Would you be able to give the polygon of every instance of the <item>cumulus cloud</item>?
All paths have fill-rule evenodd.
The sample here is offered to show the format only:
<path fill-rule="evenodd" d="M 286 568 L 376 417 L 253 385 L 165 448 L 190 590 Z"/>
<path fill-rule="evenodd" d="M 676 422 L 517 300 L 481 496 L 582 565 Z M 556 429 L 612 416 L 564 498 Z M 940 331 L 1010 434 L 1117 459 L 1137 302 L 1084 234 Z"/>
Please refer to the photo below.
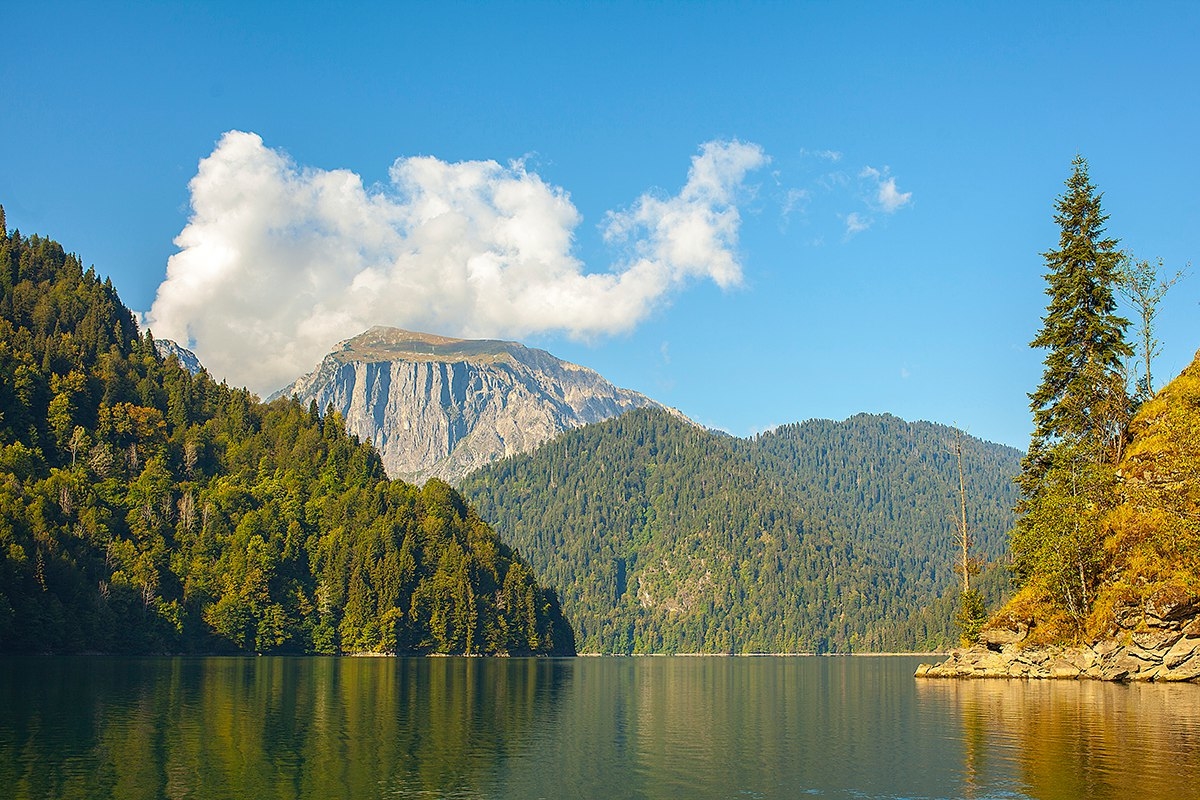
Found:
<path fill-rule="evenodd" d="M 736 141 L 708 142 L 693 159 L 683 189 L 675 196 L 642 195 L 627 209 L 608 213 L 604 226 L 605 240 L 620 248 L 620 257 L 605 271 L 591 271 L 572 253 L 573 233 L 582 219 L 565 190 L 547 183 L 520 162 L 473 161 L 450 163 L 429 156 L 400 158 L 391 166 L 389 187 L 368 189 L 352 171 L 304 168 L 251 133 L 226 133 L 189 183 L 192 213 L 144 323 L 158 335 L 191 347 L 214 374 L 264 395 L 312 368 L 334 344 L 379 323 L 463 337 L 517 337 L 553 329 L 581 338 L 633 329 L 672 291 L 692 280 L 711 279 L 724 289 L 741 283 L 742 272 L 736 253 L 740 218 L 737 206 L 747 174 L 769 162 L 760 146 Z"/>

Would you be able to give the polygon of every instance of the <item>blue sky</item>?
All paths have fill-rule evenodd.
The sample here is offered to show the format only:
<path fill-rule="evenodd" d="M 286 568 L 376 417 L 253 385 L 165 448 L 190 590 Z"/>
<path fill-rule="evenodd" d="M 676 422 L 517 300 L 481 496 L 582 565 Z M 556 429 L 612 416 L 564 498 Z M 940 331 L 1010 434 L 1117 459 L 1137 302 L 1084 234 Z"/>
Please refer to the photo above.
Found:
<path fill-rule="evenodd" d="M 745 435 L 788 422 L 869 411 L 957 424 L 974 435 L 1024 448 L 1030 428 L 1027 394 L 1040 379 L 1042 354 L 1029 348 L 1045 306 L 1042 252 L 1058 244 L 1052 209 L 1076 153 L 1085 155 L 1121 246 L 1174 270 L 1200 258 L 1200 155 L 1197 151 L 1200 7 L 1193 3 L 905 3 L 401 4 L 365 10 L 314 3 L 24 4 L 5 9 L 6 46 L 0 53 L 0 195 L 10 228 L 51 235 L 113 280 L 127 304 L 190 343 L 212 370 L 264 392 L 366 323 L 521 339 L 680 409 L 701 423 Z M 1173 288 L 1159 314 L 1159 378 L 1175 375 L 1200 347 L 1200 275 Z"/>

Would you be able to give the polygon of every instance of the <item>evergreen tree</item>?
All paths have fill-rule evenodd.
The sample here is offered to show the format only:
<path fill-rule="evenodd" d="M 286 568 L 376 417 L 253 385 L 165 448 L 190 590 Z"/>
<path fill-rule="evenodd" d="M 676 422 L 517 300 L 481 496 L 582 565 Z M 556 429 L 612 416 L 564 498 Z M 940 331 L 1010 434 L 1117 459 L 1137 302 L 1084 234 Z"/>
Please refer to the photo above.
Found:
<path fill-rule="evenodd" d="M 1056 606 L 1067 613 L 1079 629 L 1090 608 L 1104 564 L 1099 526 L 1126 440 L 1130 409 L 1123 361 L 1133 353 L 1124 336 L 1128 321 L 1116 314 L 1115 292 L 1121 280 L 1121 259 L 1116 240 L 1105 235 L 1106 216 L 1101 207 L 1101 197 L 1089 180 L 1086 160 L 1077 155 L 1063 195 L 1058 199 L 1055 220 L 1061 227 L 1059 247 L 1044 254 L 1049 301 L 1041 330 L 1030 346 L 1047 349 L 1043 382 L 1030 396 L 1035 428 L 1018 482 L 1025 496 L 1017 509 L 1022 515 L 1011 540 L 1015 568 L 1025 581 L 1036 584 Z"/>
<path fill-rule="evenodd" d="M 1030 396 L 1035 428 L 1019 482 L 1027 497 L 1034 496 L 1049 467 L 1052 453 L 1059 442 L 1070 441 L 1094 451 L 1096 460 L 1117 461 L 1125 434 L 1124 425 L 1128 403 L 1124 395 L 1124 359 L 1133 353 L 1124 336 L 1128 321 L 1117 315 L 1114 291 L 1120 283 L 1122 262 L 1116 240 L 1105 236 L 1106 215 L 1101 209 L 1101 196 L 1090 182 L 1085 158 L 1076 156 L 1065 194 L 1058 200 L 1055 220 L 1061 227 L 1059 248 L 1043 254 L 1048 269 L 1046 294 L 1050 297 L 1042 328 L 1030 346 L 1047 350 L 1042 384 Z"/>

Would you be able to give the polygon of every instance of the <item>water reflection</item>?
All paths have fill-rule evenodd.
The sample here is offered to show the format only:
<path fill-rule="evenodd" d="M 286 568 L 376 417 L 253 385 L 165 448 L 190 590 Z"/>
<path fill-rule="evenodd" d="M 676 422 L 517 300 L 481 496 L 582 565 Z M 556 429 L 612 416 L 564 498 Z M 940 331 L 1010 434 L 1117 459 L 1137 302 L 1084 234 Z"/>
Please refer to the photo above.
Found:
<path fill-rule="evenodd" d="M 1173 798 L 1200 797 L 1200 686 L 1155 684 L 1116 684 L 1091 681 L 921 680 L 915 684 L 921 703 L 946 709 L 962 724 L 964 797 L 983 796 L 1001 782 L 1013 781 L 1028 796 L 1050 800 L 1074 798 Z"/>
<path fill-rule="evenodd" d="M 4 662 L 0 691 L 0 786 L 13 787 L 13 797 L 220 798 L 305 798 L 401 796 L 489 796 L 506 759 L 521 755 L 532 728 L 553 717 L 556 700 L 570 680 L 572 662 L 559 660 L 230 658 L 150 660 L 104 659 L 32 659 Z"/>
<path fill-rule="evenodd" d="M 1200 797 L 1200 687 L 1037 682 L 913 680 L 917 658 L 806 658 L 410 659 L 0 659 L 0 796 L 19 798 L 366 798 L 678 798 L 1057 798 Z"/>

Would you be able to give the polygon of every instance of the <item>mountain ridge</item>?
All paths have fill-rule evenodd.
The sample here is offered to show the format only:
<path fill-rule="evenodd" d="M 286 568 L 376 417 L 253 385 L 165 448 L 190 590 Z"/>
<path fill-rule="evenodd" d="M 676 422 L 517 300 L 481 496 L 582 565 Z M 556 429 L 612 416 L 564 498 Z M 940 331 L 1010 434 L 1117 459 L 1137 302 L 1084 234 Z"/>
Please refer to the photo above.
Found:
<path fill-rule="evenodd" d="M 640 408 L 621 417 L 571 431 L 533 452 L 495 462 L 463 479 L 462 492 L 508 543 L 520 549 L 537 572 L 558 589 L 582 653 L 712 653 L 928 651 L 948 646 L 958 638 L 952 621 L 958 597 L 954 521 L 959 497 L 953 427 L 864 413 L 844 421 L 812 420 L 743 439 L 680 424 L 659 410 Z M 988 600 L 997 605 L 1006 593 L 1005 544 L 1013 519 L 1020 450 L 964 436 L 963 451 L 970 526 L 977 543 L 973 552 L 991 565 L 975 580 Z"/>
<path fill-rule="evenodd" d="M 270 399 L 293 396 L 324 409 L 331 406 L 344 416 L 349 431 L 379 448 L 388 475 L 419 483 L 433 476 L 454 483 L 473 470 L 499 458 L 527 452 L 564 431 L 619 415 L 636 407 L 667 407 L 638 392 L 617 387 L 592 369 L 559 359 L 546 351 L 503 340 L 467 340 L 378 325 L 337 345 L 314 370 L 273 394 Z"/>

